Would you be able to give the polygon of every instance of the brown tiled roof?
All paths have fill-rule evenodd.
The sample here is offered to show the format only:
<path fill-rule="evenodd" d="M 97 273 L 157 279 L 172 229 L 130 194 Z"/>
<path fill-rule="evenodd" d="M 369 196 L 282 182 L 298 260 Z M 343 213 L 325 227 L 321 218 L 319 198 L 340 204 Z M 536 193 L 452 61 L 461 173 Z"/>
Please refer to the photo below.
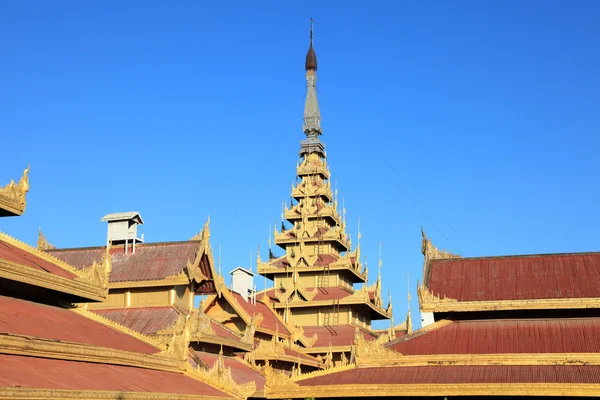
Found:
<path fill-rule="evenodd" d="M 211 326 L 213 330 L 218 337 L 222 337 L 238 341 L 241 339 L 241 336 L 233 332 L 229 329 L 228 329 L 221 324 L 215 321 L 211 320 Z"/>
<path fill-rule="evenodd" d="M 130 251 L 126 255 L 122 247 L 111 248 L 112 271 L 110 277 L 110 282 L 115 282 L 159 280 L 180 274 L 187 264 L 188 260 L 193 262 L 200 248 L 200 241 L 187 241 L 185 242 L 151 243 L 136 245 L 135 255 Z M 102 247 L 93 247 L 95 248 L 62 249 L 48 250 L 52 255 L 65 261 L 75 267 L 81 269 L 92 264 L 94 260 L 99 260 L 106 248 Z"/>
<path fill-rule="evenodd" d="M 59 263 L 49 261 L 35 254 L 35 251 L 27 252 L 11 243 L 0 235 L 0 260 L 4 260 L 8 262 L 17 264 L 40 271 L 48 272 L 48 273 L 69 279 L 77 278 L 76 274 L 63 268 Z M 99 255 L 95 260 L 100 261 L 103 253 L 99 253 Z M 88 264 L 91 265 L 94 260 L 93 260 Z"/>
<path fill-rule="evenodd" d="M 370 367 L 358 368 L 305 379 L 295 382 L 301 386 L 322 385 L 350 385 L 373 384 L 448 384 L 471 383 L 600 383 L 600 366 L 572 365 L 565 366 L 545 365 L 507 366 L 503 365 L 481 366 L 456 366 L 393 367 Z"/>
<path fill-rule="evenodd" d="M 223 356 L 225 367 L 231 368 L 232 375 L 234 379 L 238 384 L 242 384 L 253 381 L 256 386 L 256 390 L 260 391 L 264 390 L 265 381 L 265 377 L 242 360 L 235 357 L 231 357 Z M 220 356 L 217 354 L 195 351 L 196 354 L 209 368 L 213 366 Z"/>
<path fill-rule="evenodd" d="M 80 343 L 141 353 L 148 354 L 156 354 L 159 350 L 133 337 L 78 314 L 71 310 L 32 302 L 11 297 L 0 296 L 0 332 L 64 341 Z"/>
<path fill-rule="evenodd" d="M 210 396 L 229 397 L 228 395 L 200 381 L 188 377 L 180 373 L 125 366 L 32 357 L 14 355 L 0 354 L 0 387 L 77 390 L 133 392 L 156 393 L 191 394 Z"/>
<path fill-rule="evenodd" d="M 314 326 L 307 326 L 303 327 L 305 336 L 311 338 L 315 333 L 319 337 L 312 347 L 328 347 L 331 343 L 331 346 L 349 346 L 353 343 L 355 330 L 355 327 L 351 325 L 340 325 L 336 327 Z M 362 329 L 361 328 L 361 333 L 366 340 L 372 340 L 378 336 L 376 334 L 372 334 Z"/>
<path fill-rule="evenodd" d="M 141 333 L 149 335 L 154 335 L 160 330 L 173 325 L 177 320 L 179 313 L 171 306 L 165 307 L 151 307 L 127 308 L 100 310 L 93 310 L 93 312 L 126 327 Z"/>
<path fill-rule="evenodd" d="M 278 330 L 279 334 L 290 335 L 291 333 L 275 314 L 276 312 L 260 301 L 258 299 L 255 304 L 244 300 L 239 294 L 231 291 L 232 296 L 237 302 L 250 316 L 262 314 L 263 320 L 260 327 L 274 331 Z"/>
<path fill-rule="evenodd" d="M 486 354 L 509 353 L 600 353 L 600 318 L 563 318 L 561 319 L 504 319 L 456 321 L 437 329 L 416 331 L 412 334 L 391 342 L 388 347 L 405 355 L 454 354 Z"/>
<path fill-rule="evenodd" d="M 573 254 L 531 255 L 517 256 L 432 260 L 428 268 L 427 286 L 434 295 L 464 301 L 515 300 L 573 298 L 600 298 L 600 285 L 597 284 L 600 279 L 600 253 L 579 253 Z"/>

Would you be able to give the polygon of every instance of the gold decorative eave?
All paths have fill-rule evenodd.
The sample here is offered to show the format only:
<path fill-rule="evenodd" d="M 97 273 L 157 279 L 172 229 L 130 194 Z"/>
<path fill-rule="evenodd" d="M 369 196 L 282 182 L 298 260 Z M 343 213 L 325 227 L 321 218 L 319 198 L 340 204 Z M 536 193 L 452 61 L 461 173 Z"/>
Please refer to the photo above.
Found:
<path fill-rule="evenodd" d="M 294 383 L 277 386 L 267 386 L 267 399 L 290 398 L 302 398 L 313 397 L 317 398 L 372 397 L 374 392 L 379 397 L 405 397 L 478 396 L 488 396 L 492 395 L 511 396 L 569 396 L 596 397 L 600 391 L 600 384 L 558 383 L 531 383 L 527 384 L 515 383 L 482 383 L 478 384 L 466 383 L 440 384 L 362 384 L 301 386 Z"/>
<path fill-rule="evenodd" d="M 257 272 L 261 275 L 275 276 L 279 275 L 284 276 L 288 275 L 291 268 L 274 267 L 264 263 L 258 267 Z M 336 264 L 334 263 L 329 266 L 330 271 L 347 271 L 353 274 L 357 279 L 354 283 L 363 283 L 365 280 L 365 275 L 353 268 L 347 265 Z M 313 267 L 302 267 L 299 271 L 303 273 L 306 272 L 323 272 L 323 266 L 315 266 Z"/>
<path fill-rule="evenodd" d="M 471 301 L 459 301 L 455 299 L 443 298 L 434 295 L 425 287 L 419 286 L 418 292 L 419 296 L 420 310 L 423 312 L 470 312 L 483 311 L 524 310 L 577 309 L 600 308 L 600 298 L 565 298 L 543 299 L 505 300 Z"/>
<path fill-rule="evenodd" d="M 293 364 L 308 365 L 306 366 L 320 367 L 322 363 L 317 360 L 309 360 L 295 356 L 284 354 L 253 353 L 254 360 L 268 361 L 267 360 L 271 361 L 275 360 L 279 361 L 288 362 Z"/>
<path fill-rule="evenodd" d="M 78 361 L 127 366 L 174 372 L 182 372 L 183 364 L 177 361 L 152 355 L 85 344 L 80 343 L 41 338 L 24 335 L 0 334 L 0 353 L 7 354 L 45 358 Z"/>
<path fill-rule="evenodd" d="M 30 168 L 29 165 L 24 171 L 23 175 L 17 184 L 12 180 L 8 184 L 3 187 L 0 187 L 0 216 L 7 215 L 19 216 L 24 213 L 26 206 L 26 195 L 30 188 L 29 183 L 28 175 Z"/>
<path fill-rule="evenodd" d="M 385 318 L 383 319 L 390 318 L 386 310 L 382 308 L 377 307 L 372 303 L 368 300 L 357 298 L 344 298 L 339 300 L 339 305 L 364 305 L 368 307 L 375 312 Z M 301 301 L 295 302 L 289 302 L 288 305 L 291 308 L 317 307 L 328 306 L 332 306 L 332 300 L 314 300 L 310 302 Z M 272 306 L 276 309 L 286 309 L 286 304 L 277 303 Z M 358 293 L 358 291 L 354 293 Z M 349 297 L 353 295 L 347 296 Z"/>
<path fill-rule="evenodd" d="M 3 278 L 64 293 L 74 295 L 90 301 L 104 301 L 107 297 L 106 291 L 102 288 L 88 283 L 51 274 L 47 272 L 33 269 L 26 266 L 5 260 L 0 259 L 0 278 Z"/>
<path fill-rule="evenodd" d="M 188 285 L 190 281 L 188 277 L 181 274 L 157 280 L 124 281 L 114 282 L 109 282 L 109 289 L 117 289 L 140 288 L 150 287 L 173 286 Z"/>
<path fill-rule="evenodd" d="M 350 352 L 352 347 L 349 343 L 348 345 L 338 346 L 326 346 L 306 348 L 302 348 L 298 351 L 305 354 L 324 354 L 330 351 L 334 353 L 343 352 Z"/>
<path fill-rule="evenodd" d="M 106 252 L 99 263 L 95 261 L 91 266 L 83 270 L 78 269 L 44 251 L 39 250 L 4 233 L 0 232 L 0 242 L 4 242 L 32 256 L 45 261 L 75 276 L 71 279 L 63 277 L 47 272 L 34 269 L 16 262 L 0 259 L 1 264 L 0 271 L 4 278 L 14 280 L 28 284 L 82 297 L 82 298 L 94 301 L 102 301 L 106 299 L 108 290 L 108 279 L 112 269 L 110 255 Z"/>
<path fill-rule="evenodd" d="M 404 355 L 389 349 L 386 353 L 375 354 L 370 356 L 363 356 L 358 358 L 357 366 L 362 367 L 407 367 L 430 366 L 493 366 L 498 365 L 509 366 L 533 366 L 556 365 L 593 365 L 600 366 L 600 353 L 513 353 L 491 354 L 443 354 L 421 355 Z"/>
<path fill-rule="evenodd" d="M 252 351 L 252 345 L 250 344 L 244 343 L 239 340 L 217 336 L 203 334 L 197 333 L 191 337 L 192 342 L 197 342 L 208 343 L 226 346 L 234 348 L 245 351 Z"/>
<path fill-rule="evenodd" d="M 131 400 L 171 400 L 175 399 L 182 400 L 223 400 L 233 397 L 207 396 L 196 394 L 161 393 L 143 392 L 105 391 L 93 390 L 81 390 L 51 389 L 12 387 L 2 387 L 0 390 L 0 398 L 4 399 L 25 400 L 60 400 L 64 399 L 85 400 L 120 400 L 124 399 Z"/>

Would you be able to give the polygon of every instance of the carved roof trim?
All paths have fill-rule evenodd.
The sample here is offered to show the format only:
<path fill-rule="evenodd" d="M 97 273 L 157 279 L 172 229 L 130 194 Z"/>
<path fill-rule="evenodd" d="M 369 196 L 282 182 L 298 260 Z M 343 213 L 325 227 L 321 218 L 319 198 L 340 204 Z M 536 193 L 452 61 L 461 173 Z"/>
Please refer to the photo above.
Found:
<path fill-rule="evenodd" d="M 23 175 L 17 184 L 12 180 L 6 185 L 0 188 L 0 216 L 4 214 L 21 216 L 24 212 L 26 207 L 26 195 L 30 188 L 28 175 L 30 170 L 29 165 L 24 171 Z"/>

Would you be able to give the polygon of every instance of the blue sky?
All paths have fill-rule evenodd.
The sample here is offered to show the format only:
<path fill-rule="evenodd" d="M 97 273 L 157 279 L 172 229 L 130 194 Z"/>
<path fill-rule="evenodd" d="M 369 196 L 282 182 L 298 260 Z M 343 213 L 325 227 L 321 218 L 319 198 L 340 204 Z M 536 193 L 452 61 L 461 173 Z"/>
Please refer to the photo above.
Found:
<path fill-rule="evenodd" d="M 434 243 L 467 256 L 590 251 L 599 251 L 599 189 L 600 72 L 600 2 L 586 1 L 269 2 L 80 2 L 0 1 L 0 133 L 2 149 L 0 184 L 20 177 L 26 165 L 31 163 L 29 205 L 23 217 L 0 219 L 0 229 L 34 245 L 39 226 L 57 247 L 103 245 L 107 229 L 99 219 L 108 212 L 139 210 L 147 223 L 141 228 L 147 241 L 186 240 L 199 231 L 210 213 L 214 252 L 221 244 L 223 272 L 249 264 L 250 251 L 255 255 L 259 244 L 265 259 L 270 225 L 280 219 L 282 201 L 288 201 L 299 147 L 305 89 L 303 64 L 308 44 L 309 18 L 315 18 L 315 46 L 319 63 L 318 93 L 331 171 L 347 210 L 350 231 L 356 243 L 357 219 L 361 219 L 362 245 L 374 280 L 380 241 L 382 245 L 384 294 L 392 292 L 396 321 L 406 316 L 406 275 L 410 273 L 413 315 L 417 314 L 416 279 L 421 279 L 420 226 L 433 238 Z"/>

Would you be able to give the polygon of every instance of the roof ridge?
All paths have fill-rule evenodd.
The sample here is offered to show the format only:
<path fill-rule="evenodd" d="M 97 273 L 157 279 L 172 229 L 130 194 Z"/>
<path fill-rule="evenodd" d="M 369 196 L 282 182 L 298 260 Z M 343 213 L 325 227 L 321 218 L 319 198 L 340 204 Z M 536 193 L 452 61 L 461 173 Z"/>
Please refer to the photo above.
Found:
<path fill-rule="evenodd" d="M 153 242 L 148 242 L 140 243 L 136 244 L 136 249 L 145 247 L 149 247 L 159 245 L 169 245 L 184 244 L 197 243 L 197 240 L 183 240 L 179 241 L 175 241 Z M 48 252 L 78 251 L 92 250 L 101 249 L 105 248 L 107 246 L 89 246 L 85 247 L 80 247 L 58 248 L 46 250 Z M 111 249 L 117 249 L 121 246 L 112 246 Z"/>
<path fill-rule="evenodd" d="M 37 256 L 60 267 L 69 272 L 73 273 L 77 278 L 81 278 L 83 276 L 82 271 L 74 267 L 62 260 L 54 256 L 50 255 L 47 251 L 39 250 L 30 245 L 7 234 L 3 232 L 0 232 L 0 241 L 4 240 L 5 241 L 19 248 L 24 251 L 28 252 Z M 49 272 L 48 273 L 55 275 Z"/>
<path fill-rule="evenodd" d="M 595 255 L 600 256 L 600 251 L 589 251 L 587 252 L 581 252 L 559 253 L 548 253 L 528 254 L 506 255 L 487 256 L 471 257 L 454 258 L 438 259 L 432 259 L 431 262 L 436 263 L 457 262 L 473 260 L 487 260 L 510 258 L 524 258 L 547 257 L 576 256 Z"/>

